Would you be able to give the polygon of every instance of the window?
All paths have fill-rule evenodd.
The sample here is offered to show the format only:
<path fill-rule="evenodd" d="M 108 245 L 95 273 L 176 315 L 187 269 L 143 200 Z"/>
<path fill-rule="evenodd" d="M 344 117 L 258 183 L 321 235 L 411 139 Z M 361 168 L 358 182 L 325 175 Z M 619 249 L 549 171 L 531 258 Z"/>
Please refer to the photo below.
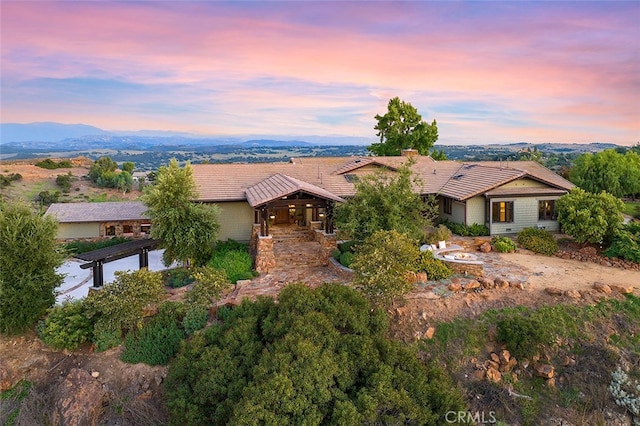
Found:
<path fill-rule="evenodd" d="M 151 225 L 149 224 L 141 224 L 141 233 L 149 234 L 150 232 Z"/>
<path fill-rule="evenodd" d="M 446 214 L 452 214 L 452 205 L 453 200 L 450 198 L 445 197 L 443 200 L 443 202 L 444 206 L 443 206 L 445 215 Z"/>
<path fill-rule="evenodd" d="M 115 236 L 116 234 L 116 227 L 113 225 L 108 225 L 110 226 L 106 226 L 105 231 L 106 236 Z"/>
<path fill-rule="evenodd" d="M 555 204 L 555 200 L 539 200 L 539 220 L 556 220 Z"/>
<path fill-rule="evenodd" d="M 133 232 L 133 226 L 131 225 L 123 225 L 123 234 L 132 234 Z"/>
<path fill-rule="evenodd" d="M 493 202 L 492 211 L 492 222 L 497 223 L 501 222 L 508 223 L 513 222 L 513 207 L 514 203 L 511 201 L 503 201 L 501 202 Z"/>

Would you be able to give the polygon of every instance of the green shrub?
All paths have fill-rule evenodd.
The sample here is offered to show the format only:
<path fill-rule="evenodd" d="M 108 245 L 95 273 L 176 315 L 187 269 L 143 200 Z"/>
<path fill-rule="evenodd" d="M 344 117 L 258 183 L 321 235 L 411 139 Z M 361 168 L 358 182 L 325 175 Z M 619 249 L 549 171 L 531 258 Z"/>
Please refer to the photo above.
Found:
<path fill-rule="evenodd" d="M 352 252 L 345 252 L 340 255 L 339 260 L 342 265 L 348 268 L 349 268 L 353 261 L 355 254 Z"/>
<path fill-rule="evenodd" d="M 438 259 L 435 259 L 430 251 L 425 251 L 420 254 L 417 263 L 416 272 L 424 271 L 427 275 L 428 279 L 435 281 L 448 278 L 452 276 L 454 272 L 447 264 Z"/>
<path fill-rule="evenodd" d="M 199 306 L 195 306 L 188 310 L 182 321 L 182 326 L 187 336 L 193 335 L 192 334 L 197 331 L 200 330 L 206 326 L 208 319 L 208 311 L 205 307 Z"/>
<path fill-rule="evenodd" d="M 115 245 L 120 244 L 127 242 L 132 240 L 130 238 L 122 237 L 114 237 L 114 238 L 98 241 L 76 241 L 65 244 L 65 248 L 69 253 L 74 254 L 79 254 Z"/>
<path fill-rule="evenodd" d="M 102 350 L 107 349 L 120 343 L 123 330 L 129 330 L 138 329 L 142 323 L 144 308 L 150 304 L 160 302 L 165 295 L 165 293 L 159 272 L 150 272 L 146 268 L 133 272 L 115 272 L 115 281 L 102 287 L 99 291 L 91 293 L 85 301 L 85 310 L 87 317 L 94 321 L 94 342 Z"/>
<path fill-rule="evenodd" d="M 18 173 L 12 173 L 8 175 L 6 175 L 0 174 L 0 186 L 9 186 L 12 182 L 17 181 L 22 179 L 22 175 Z"/>
<path fill-rule="evenodd" d="M 39 336 L 46 345 L 59 349 L 75 350 L 82 344 L 92 339 L 94 323 L 85 316 L 84 299 L 79 300 L 66 301 L 59 305 L 54 307 L 49 310 L 46 319 L 40 322 L 37 327 L 37 331 Z"/>
<path fill-rule="evenodd" d="M 441 223 L 444 225 L 454 233 L 454 234 L 462 236 L 489 236 L 489 230 L 487 226 L 483 224 L 479 224 L 475 223 L 471 225 L 467 226 L 463 224 L 453 222 L 446 220 Z"/>
<path fill-rule="evenodd" d="M 633 233 L 635 226 L 629 227 L 627 224 L 624 229 L 617 232 L 611 244 L 604 253 L 607 257 L 615 257 L 628 260 L 633 262 L 640 263 L 640 232 Z"/>
<path fill-rule="evenodd" d="M 502 236 L 497 236 L 491 239 L 491 244 L 495 251 L 503 253 L 515 252 L 516 246 L 514 242 L 510 238 Z"/>
<path fill-rule="evenodd" d="M 172 288 L 176 288 L 183 287 L 190 284 L 194 282 L 194 279 L 191 274 L 191 271 L 185 268 L 175 268 L 163 272 L 163 277 L 166 283 L 166 285 Z"/>
<path fill-rule="evenodd" d="M 505 343 L 510 352 L 518 359 L 525 358 L 530 358 L 538 352 L 540 345 L 547 343 L 551 340 L 550 324 L 546 325 L 537 318 L 530 315 L 525 315 L 521 312 L 514 312 L 506 315 L 497 321 L 497 339 L 501 342 Z"/>
<path fill-rule="evenodd" d="M 523 247 L 534 252 L 551 256 L 555 254 L 558 250 L 558 245 L 552 234 L 546 230 L 533 228 L 527 228 L 518 233 L 517 242 Z"/>
<path fill-rule="evenodd" d="M 219 269 L 225 271 L 228 278 L 233 284 L 239 280 L 249 279 L 253 278 L 253 272 L 252 267 L 253 261 L 246 247 L 240 250 L 236 249 L 234 250 L 216 251 L 208 265 L 216 269 Z"/>
<path fill-rule="evenodd" d="M 436 244 L 440 241 L 447 241 L 451 239 L 452 233 L 448 227 L 443 224 L 441 224 L 431 230 L 426 232 L 425 238 L 424 242 L 428 244 Z"/>
<path fill-rule="evenodd" d="M 140 330 L 136 330 L 128 333 L 125 339 L 125 348 L 121 356 L 122 361 L 133 364 L 142 362 L 151 365 L 165 365 L 178 351 L 180 347 L 180 343 L 185 336 L 175 319 L 160 316 L 151 319 L 149 323 Z"/>
<path fill-rule="evenodd" d="M 46 169 L 51 170 L 62 168 L 69 168 L 73 167 L 73 166 L 70 160 L 61 160 L 58 162 L 53 161 L 50 157 L 46 159 L 35 163 L 35 166 Z"/>
<path fill-rule="evenodd" d="M 332 257 L 337 260 L 339 261 L 341 253 L 342 252 L 338 249 L 336 249 L 332 251 Z"/>
<path fill-rule="evenodd" d="M 199 306 L 207 308 L 213 305 L 215 300 L 219 299 L 222 290 L 231 285 L 224 271 L 207 266 L 198 268 L 194 271 L 193 276 L 196 282 L 192 289 L 185 294 L 185 301 L 188 305 L 195 306 Z"/>
<path fill-rule="evenodd" d="M 341 253 L 351 252 L 355 252 L 355 247 L 357 243 L 355 240 L 347 240 L 349 241 L 344 241 L 338 244 L 337 246 Z"/>

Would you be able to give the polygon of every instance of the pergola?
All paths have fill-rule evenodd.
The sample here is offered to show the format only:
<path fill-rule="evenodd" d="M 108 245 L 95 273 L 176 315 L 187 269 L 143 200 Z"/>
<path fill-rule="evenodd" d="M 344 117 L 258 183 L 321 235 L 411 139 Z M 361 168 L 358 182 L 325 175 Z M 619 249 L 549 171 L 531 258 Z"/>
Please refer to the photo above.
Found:
<path fill-rule="evenodd" d="M 260 236 L 269 236 L 269 225 L 271 214 L 281 210 L 288 210 L 292 208 L 311 209 L 311 221 L 317 221 L 324 220 L 326 233 L 334 233 L 334 219 L 333 215 L 335 202 L 343 202 L 343 199 L 324 189 L 312 184 L 281 174 L 275 174 L 247 188 L 245 192 L 247 200 L 256 213 L 256 223 L 260 223 Z M 323 209 L 324 213 L 319 213 Z M 320 216 L 324 214 L 324 218 Z"/>
<path fill-rule="evenodd" d="M 89 262 L 80 266 L 81 269 L 93 268 L 93 286 L 97 288 L 102 287 L 104 283 L 103 270 L 103 264 L 121 259 L 138 254 L 139 258 L 139 269 L 149 266 L 148 256 L 148 252 L 158 247 L 160 241 L 151 239 L 140 239 L 120 244 L 75 255 L 76 258 Z"/>

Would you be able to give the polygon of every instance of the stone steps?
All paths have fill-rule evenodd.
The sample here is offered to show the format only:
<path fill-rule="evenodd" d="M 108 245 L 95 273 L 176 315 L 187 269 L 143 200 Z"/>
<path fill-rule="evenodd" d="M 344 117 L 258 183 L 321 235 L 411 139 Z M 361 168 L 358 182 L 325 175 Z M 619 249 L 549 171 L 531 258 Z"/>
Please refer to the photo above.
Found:
<path fill-rule="evenodd" d="M 270 229 L 270 233 L 272 236 L 274 244 L 281 243 L 299 242 L 303 242 L 312 241 L 312 237 L 307 228 L 292 226 L 287 226 L 285 227 L 274 227 Z"/>
<path fill-rule="evenodd" d="M 322 253 L 322 247 L 318 242 L 312 241 L 295 242 L 293 241 L 286 241 L 274 244 L 274 254 L 276 261 L 276 267 L 278 270 L 287 269 L 304 268 L 321 266 L 325 266 L 326 263 L 321 255 Z"/>

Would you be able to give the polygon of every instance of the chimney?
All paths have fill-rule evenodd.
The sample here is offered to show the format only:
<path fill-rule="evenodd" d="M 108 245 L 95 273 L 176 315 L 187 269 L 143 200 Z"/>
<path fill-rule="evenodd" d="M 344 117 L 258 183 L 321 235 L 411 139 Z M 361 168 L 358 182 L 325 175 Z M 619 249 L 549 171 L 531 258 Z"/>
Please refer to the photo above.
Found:
<path fill-rule="evenodd" d="M 415 157 L 419 156 L 419 154 L 417 150 L 413 149 L 404 149 L 402 150 L 401 151 L 401 156 L 406 157 Z"/>

